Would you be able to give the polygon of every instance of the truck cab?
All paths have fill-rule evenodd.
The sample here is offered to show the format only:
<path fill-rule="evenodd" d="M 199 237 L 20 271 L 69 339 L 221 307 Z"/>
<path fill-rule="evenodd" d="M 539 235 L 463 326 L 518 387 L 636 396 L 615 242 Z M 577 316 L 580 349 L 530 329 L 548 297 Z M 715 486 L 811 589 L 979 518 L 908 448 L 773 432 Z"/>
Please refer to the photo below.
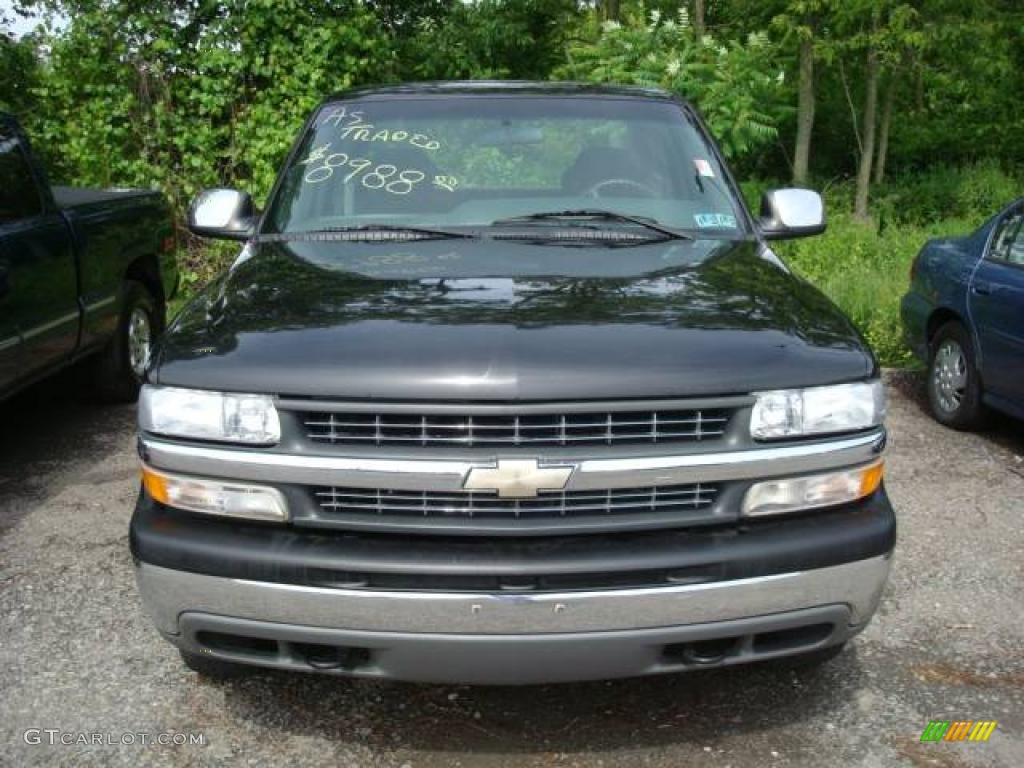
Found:
<path fill-rule="evenodd" d="M 133 400 L 149 363 L 150 347 L 164 324 L 166 302 L 177 286 L 173 230 L 168 206 L 159 193 L 139 190 L 95 190 L 50 186 L 45 171 L 32 153 L 30 142 L 12 115 L 0 115 L 0 397 L 4 397 L 71 363 L 87 357 L 95 358 L 95 375 L 100 393 L 116 400 Z"/>

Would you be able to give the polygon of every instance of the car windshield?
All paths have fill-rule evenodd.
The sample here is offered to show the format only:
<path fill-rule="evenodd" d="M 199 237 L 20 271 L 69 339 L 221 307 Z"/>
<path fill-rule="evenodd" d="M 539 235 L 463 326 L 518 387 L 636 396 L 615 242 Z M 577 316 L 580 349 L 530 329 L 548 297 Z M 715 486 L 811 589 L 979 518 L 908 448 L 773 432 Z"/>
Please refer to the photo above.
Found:
<path fill-rule="evenodd" d="M 640 231 L 638 224 L 607 214 L 618 214 L 709 237 L 734 237 L 746 232 L 737 203 L 712 148 L 693 117 L 679 105 L 666 100 L 604 96 L 446 95 L 384 98 L 380 96 L 327 103 L 319 109 L 287 167 L 264 223 L 264 233 L 293 233 L 378 226 L 445 227 L 527 226 L 538 229 L 578 227 Z M 644 234 L 657 236 L 649 227 Z"/>

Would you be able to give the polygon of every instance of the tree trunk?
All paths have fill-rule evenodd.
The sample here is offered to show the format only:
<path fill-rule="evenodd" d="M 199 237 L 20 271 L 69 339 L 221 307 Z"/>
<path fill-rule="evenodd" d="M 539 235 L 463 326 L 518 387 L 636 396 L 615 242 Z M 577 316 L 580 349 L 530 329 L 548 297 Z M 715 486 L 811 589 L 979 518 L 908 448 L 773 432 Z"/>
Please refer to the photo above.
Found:
<path fill-rule="evenodd" d="M 890 77 L 885 96 L 879 131 L 878 148 L 874 168 L 874 184 L 880 184 L 884 181 L 890 128 L 897 84 L 896 74 L 894 71 Z"/>
<path fill-rule="evenodd" d="M 603 18 L 606 20 L 618 21 L 620 14 L 620 0 L 600 0 L 600 4 Z"/>
<path fill-rule="evenodd" d="M 919 59 L 915 67 L 915 104 L 917 112 L 923 112 L 925 107 L 924 102 L 924 68 Z"/>
<path fill-rule="evenodd" d="M 879 73 L 879 64 L 876 50 L 872 46 L 867 52 L 866 77 L 866 86 L 862 127 L 862 137 L 863 143 L 857 179 L 855 202 L 855 217 L 862 219 L 868 218 L 868 204 L 872 165 L 874 157 L 877 115 L 877 104 Z"/>
<path fill-rule="evenodd" d="M 797 186 L 806 185 L 808 176 L 811 141 L 815 112 L 814 57 L 814 40 L 809 36 L 801 40 L 799 52 L 799 74 L 797 128 L 793 167 L 793 183 Z"/>
<path fill-rule="evenodd" d="M 706 27 L 705 20 L 705 0 L 694 0 L 693 26 L 696 39 L 699 40 L 704 36 Z"/>

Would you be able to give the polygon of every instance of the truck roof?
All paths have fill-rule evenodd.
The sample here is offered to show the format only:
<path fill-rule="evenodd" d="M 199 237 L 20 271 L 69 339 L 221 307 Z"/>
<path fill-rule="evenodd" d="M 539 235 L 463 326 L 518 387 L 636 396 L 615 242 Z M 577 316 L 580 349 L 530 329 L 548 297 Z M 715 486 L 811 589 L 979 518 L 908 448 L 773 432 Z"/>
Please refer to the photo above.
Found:
<path fill-rule="evenodd" d="M 472 81 L 439 81 L 359 87 L 334 93 L 324 101 L 382 96 L 390 98 L 452 95 L 456 96 L 471 95 L 578 96 L 651 99 L 666 101 L 680 101 L 676 95 L 664 89 L 655 87 L 555 81 L 476 80 Z"/>

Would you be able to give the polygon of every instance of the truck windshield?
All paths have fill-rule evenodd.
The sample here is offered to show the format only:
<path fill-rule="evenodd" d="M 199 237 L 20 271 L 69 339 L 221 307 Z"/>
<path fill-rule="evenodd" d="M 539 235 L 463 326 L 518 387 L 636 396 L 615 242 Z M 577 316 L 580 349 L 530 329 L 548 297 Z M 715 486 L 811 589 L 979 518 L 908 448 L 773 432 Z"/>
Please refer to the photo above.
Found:
<path fill-rule="evenodd" d="M 429 95 L 388 99 L 374 98 L 328 103 L 319 109 L 286 170 L 264 225 L 264 233 L 292 233 L 389 224 L 414 227 L 561 226 L 620 228 L 629 223 L 609 216 L 550 216 L 559 212 L 600 211 L 637 217 L 679 230 L 710 236 L 734 237 L 746 231 L 739 208 L 715 154 L 693 117 L 677 104 L 656 99 L 566 96 Z"/>

